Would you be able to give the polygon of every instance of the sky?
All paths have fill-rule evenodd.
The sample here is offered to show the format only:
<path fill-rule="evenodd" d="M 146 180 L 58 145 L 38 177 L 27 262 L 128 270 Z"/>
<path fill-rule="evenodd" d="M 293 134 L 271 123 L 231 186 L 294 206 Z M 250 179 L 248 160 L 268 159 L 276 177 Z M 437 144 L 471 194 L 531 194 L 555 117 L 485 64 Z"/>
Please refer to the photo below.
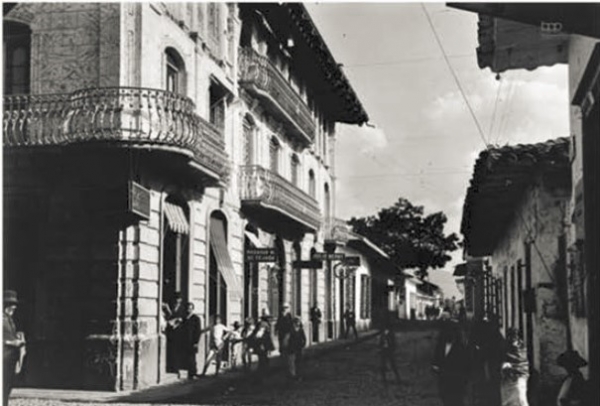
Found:
<path fill-rule="evenodd" d="M 477 156 L 489 144 L 501 145 L 537 142 L 568 135 L 567 65 L 504 72 L 499 79 L 489 69 L 481 70 L 477 64 L 477 14 L 449 8 L 443 3 L 307 3 L 306 7 L 337 62 L 343 64 L 342 68 L 370 117 L 370 125 L 361 127 L 341 125 L 337 127 L 336 162 L 336 216 L 343 219 L 376 214 L 379 209 L 392 206 L 401 196 L 425 208 L 426 213 L 442 211 L 449 217 L 445 232 L 460 234 L 462 207 Z M 444 270 L 452 273 L 455 264 L 462 262 L 462 252 L 456 251 Z M 452 285 L 452 278 L 430 271 L 431 281 L 445 280 L 444 285 Z M 471 116 L 460 87 L 474 112 Z M 452 295 L 457 293 L 454 286 L 448 286 Z M 448 57 L 451 69 L 446 62 L 442 48 Z"/>

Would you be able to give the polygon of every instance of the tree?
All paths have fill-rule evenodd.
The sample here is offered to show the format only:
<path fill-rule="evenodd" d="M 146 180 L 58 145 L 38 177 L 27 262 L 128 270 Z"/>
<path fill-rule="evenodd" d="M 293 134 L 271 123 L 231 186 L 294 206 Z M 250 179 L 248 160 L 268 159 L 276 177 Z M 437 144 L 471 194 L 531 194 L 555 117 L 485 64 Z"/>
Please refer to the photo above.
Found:
<path fill-rule="evenodd" d="M 444 229 L 448 217 L 442 212 L 438 212 L 425 216 L 423 206 L 414 206 L 408 199 L 400 198 L 393 206 L 380 210 L 376 216 L 370 216 L 359 218 L 352 217 L 349 222 L 355 232 L 366 237 L 381 248 L 390 258 L 396 264 L 402 269 L 417 268 L 417 275 L 421 280 L 426 277 L 430 268 L 442 268 L 451 258 L 448 254 L 459 247 L 459 237 L 454 233 L 445 236 Z"/>

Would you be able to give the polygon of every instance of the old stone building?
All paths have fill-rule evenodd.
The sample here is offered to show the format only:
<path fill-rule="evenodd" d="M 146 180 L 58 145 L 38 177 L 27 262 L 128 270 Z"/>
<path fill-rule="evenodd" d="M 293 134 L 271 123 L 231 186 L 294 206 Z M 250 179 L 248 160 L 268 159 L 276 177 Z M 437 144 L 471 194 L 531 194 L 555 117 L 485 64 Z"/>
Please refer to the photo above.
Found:
<path fill-rule="evenodd" d="M 265 310 L 276 317 L 284 300 L 293 304 L 293 311 L 307 322 L 310 297 L 325 305 L 334 299 L 332 276 L 322 269 L 312 271 L 292 269 L 293 262 L 323 251 L 335 210 L 334 154 L 335 122 L 363 124 L 368 117 L 302 4 L 169 3 L 13 3 L 4 5 L 4 285 L 18 291 L 22 301 L 17 319 L 29 342 L 24 384 L 32 386 L 119 390 L 138 389 L 168 380 L 169 349 L 163 331 L 161 308 L 179 292 L 185 301 L 192 302 L 205 327 L 218 313 L 228 325 Z M 247 248 L 275 248 L 276 261 L 257 263 L 244 260 Z M 207 342 L 203 337 L 197 361 L 203 361 Z M 334 312 L 325 315 L 334 321 Z"/>
<path fill-rule="evenodd" d="M 476 163 L 472 180 L 465 200 L 461 230 L 464 236 L 466 254 L 475 257 L 490 257 L 487 267 L 480 259 L 476 274 L 471 276 L 476 282 L 473 287 L 475 295 L 470 299 L 475 302 L 470 307 L 493 320 L 497 319 L 504 334 L 509 327 L 519 329 L 526 344 L 532 375 L 538 376 L 542 391 L 530 391 L 530 396 L 538 392 L 542 397 L 539 404 L 546 404 L 555 398 L 564 372 L 556 363 L 557 356 L 567 349 L 568 336 L 567 301 L 566 215 L 570 192 L 569 143 L 568 137 L 537 144 L 509 146 L 482 151 Z M 465 303 L 468 296 L 465 288 Z"/>
<path fill-rule="evenodd" d="M 600 45 L 600 5 L 594 3 L 586 4 L 521 4 L 501 3 L 495 4 L 451 3 L 449 6 L 478 13 L 479 18 L 477 59 L 481 69 L 488 68 L 495 74 L 514 69 L 530 69 L 562 63 L 568 65 L 569 97 L 564 106 L 569 112 L 571 140 L 570 144 L 572 191 L 568 207 L 569 225 L 566 235 L 568 256 L 569 323 L 571 335 L 568 345 L 579 352 L 589 363 L 589 367 L 581 369 L 591 382 L 592 400 L 600 397 L 600 356 L 597 344 L 600 332 L 600 297 L 597 293 L 600 289 L 600 252 L 597 248 L 600 242 L 599 190 L 598 185 L 600 174 L 600 137 Z"/>

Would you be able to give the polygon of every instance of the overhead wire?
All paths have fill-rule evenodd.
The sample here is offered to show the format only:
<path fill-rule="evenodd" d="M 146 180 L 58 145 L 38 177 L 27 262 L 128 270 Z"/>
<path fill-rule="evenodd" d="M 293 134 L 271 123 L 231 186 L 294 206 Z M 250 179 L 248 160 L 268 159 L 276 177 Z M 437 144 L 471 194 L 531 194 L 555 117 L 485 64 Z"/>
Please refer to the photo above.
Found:
<path fill-rule="evenodd" d="M 497 113 L 498 104 L 502 87 L 503 82 L 500 77 L 499 79 L 499 83 L 496 95 L 493 112 L 492 113 L 492 117 L 490 121 L 490 127 L 488 132 L 488 136 L 491 141 L 493 138 L 493 132 L 494 128 L 495 120 Z"/>
<path fill-rule="evenodd" d="M 489 147 L 488 142 L 485 137 L 484 133 L 478 120 L 469 101 L 455 72 L 451 64 L 435 28 L 427 10 L 423 3 L 420 4 L 426 17 L 433 34 L 440 49 L 447 65 L 461 94 L 464 101 L 477 128 L 478 133 L 486 148 L 487 149 Z"/>

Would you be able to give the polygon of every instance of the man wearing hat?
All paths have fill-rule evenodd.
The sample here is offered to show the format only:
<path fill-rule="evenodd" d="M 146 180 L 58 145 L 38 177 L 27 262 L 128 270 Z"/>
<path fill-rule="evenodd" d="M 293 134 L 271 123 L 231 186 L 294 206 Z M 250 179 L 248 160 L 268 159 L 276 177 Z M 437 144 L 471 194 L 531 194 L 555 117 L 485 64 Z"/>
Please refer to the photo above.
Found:
<path fill-rule="evenodd" d="M 293 319 L 290 310 L 290 306 L 287 302 L 282 305 L 282 312 L 276 324 L 276 328 L 279 344 L 279 352 L 286 362 L 290 376 L 290 377 L 294 377 L 293 368 L 293 362 L 290 358 L 290 340 L 293 327 Z"/>
<path fill-rule="evenodd" d="M 25 344 L 22 333 L 18 333 L 13 319 L 13 315 L 17 307 L 18 301 L 16 292 L 11 290 L 4 291 L 3 333 L 4 345 L 3 352 L 4 396 L 4 405 L 8 405 L 8 399 L 13 385 L 16 372 L 16 365 L 20 358 L 21 350 Z"/>
<path fill-rule="evenodd" d="M 557 364 L 565 369 L 568 374 L 561 387 L 557 400 L 557 406 L 585 406 L 590 404 L 588 397 L 588 384 L 580 371 L 580 368 L 587 366 L 587 361 L 582 358 L 576 350 L 567 350 L 558 357 Z"/>

